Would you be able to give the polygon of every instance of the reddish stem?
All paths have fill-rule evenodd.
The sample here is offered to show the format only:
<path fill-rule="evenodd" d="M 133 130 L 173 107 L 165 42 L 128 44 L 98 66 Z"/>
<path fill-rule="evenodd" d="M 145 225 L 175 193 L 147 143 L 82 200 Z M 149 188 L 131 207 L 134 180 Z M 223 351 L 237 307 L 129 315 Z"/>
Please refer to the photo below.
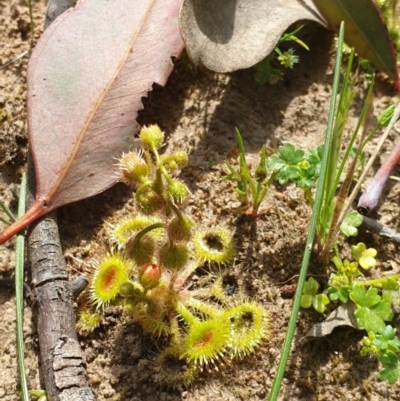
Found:
<path fill-rule="evenodd" d="M 361 214 L 366 215 L 370 213 L 377 205 L 378 203 L 384 187 L 389 176 L 393 169 L 400 159 L 400 139 L 395 145 L 392 151 L 387 159 L 377 172 L 366 190 L 360 198 L 358 204 L 357 209 Z"/>
<path fill-rule="evenodd" d="M 50 210 L 43 208 L 41 201 L 35 201 L 26 213 L 22 217 L 12 224 L 4 231 L 0 235 L 0 245 L 4 243 L 10 239 L 15 235 L 25 228 L 40 217 L 48 213 Z"/>

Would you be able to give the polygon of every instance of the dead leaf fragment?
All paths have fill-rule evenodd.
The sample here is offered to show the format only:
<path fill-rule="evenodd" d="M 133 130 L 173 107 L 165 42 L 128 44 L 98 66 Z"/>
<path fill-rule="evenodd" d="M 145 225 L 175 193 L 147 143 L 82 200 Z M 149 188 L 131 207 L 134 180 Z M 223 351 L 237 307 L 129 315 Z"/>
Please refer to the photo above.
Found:
<path fill-rule="evenodd" d="M 356 318 L 354 314 L 356 308 L 354 303 L 350 302 L 346 304 L 342 304 L 337 308 L 327 317 L 325 321 L 315 324 L 303 338 L 298 342 L 302 344 L 316 338 L 324 337 L 332 333 L 335 328 L 341 326 L 348 326 L 352 327 L 356 329 L 360 329 L 357 324 Z"/>
<path fill-rule="evenodd" d="M 211 70 L 218 72 L 229 72 L 239 69 L 247 68 L 254 65 L 263 59 L 273 51 L 281 36 L 290 25 L 301 20 L 310 20 L 325 24 L 312 3 L 293 0 L 271 0 L 265 1 L 243 0 L 184 0 L 180 15 L 180 23 L 182 35 L 188 54 L 195 65 L 201 63 Z"/>

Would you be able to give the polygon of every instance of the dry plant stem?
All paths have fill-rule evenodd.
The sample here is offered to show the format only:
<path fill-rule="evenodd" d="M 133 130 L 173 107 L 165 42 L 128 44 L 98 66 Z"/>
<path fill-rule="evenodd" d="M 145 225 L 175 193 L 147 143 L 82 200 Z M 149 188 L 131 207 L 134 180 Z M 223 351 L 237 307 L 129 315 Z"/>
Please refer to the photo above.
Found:
<path fill-rule="evenodd" d="M 357 209 L 360 213 L 364 215 L 368 215 L 377 205 L 381 196 L 383 190 L 389 176 L 396 165 L 400 159 L 400 140 L 398 140 L 389 156 L 379 169 L 370 183 L 366 190 L 360 198 L 358 204 Z"/>
<path fill-rule="evenodd" d="M 77 337 L 75 326 L 76 321 L 73 306 L 73 286 L 68 280 L 68 276 L 61 248 L 55 213 L 54 212 L 42 218 L 31 226 L 28 233 L 28 255 L 31 266 L 32 286 L 35 293 L 35 300 L 34 307 L 36 323 L 38 330 L 41 364 L 41 373 L 49 401 L 94 401 L 95 397 L 90 387 L 85 368 L 81 349 Z M 36 187 L 33 164 L 28 162 L 28 206 L 34 202 L 34 195 Z M 70 1 L 70 5 L 73 5 L 74 1 Z M 61 8 L 61 13 L 65 9 Z M 57 2 L 53 1 L 53 5 Z"/>

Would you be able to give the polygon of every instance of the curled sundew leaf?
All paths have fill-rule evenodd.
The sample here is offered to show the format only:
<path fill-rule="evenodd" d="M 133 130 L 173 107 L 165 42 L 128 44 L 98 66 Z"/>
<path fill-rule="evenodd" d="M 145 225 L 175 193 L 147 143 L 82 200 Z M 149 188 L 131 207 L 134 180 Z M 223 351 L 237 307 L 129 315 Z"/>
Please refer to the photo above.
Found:
<path fill-rule="evenodd" d="M 188 54 L 194 64 L 201 63 L 210 69 L 219 72 L 228 72 L 252 66 L 259 62 L 272 52 L 285 30 L 292 24 L 300 20 L 310 20 L 325 24 L 312 3 L 308 1 L 301 2 L 296 0 L 271 0 L 265 1 L 243 0 L 184 0 L 180 16 L 180 22 L 181 30 Z"/>
<path fill-rule="evenodd" d="M 338 32 L 341 21 L 345 21 L 345 40 L 348 45 L 354 47 L 359 56 L 364 58 L 371 62 L 376 68 L 388 74 L 390 78 L 394 80 L 396 88 L 400 91 L 400 81 L 397 67 L 395 51 L 387 28 L 379 9 L 372 0 L 313 0 L 315 5 L 333 30 Z"/>
<path fill-rule="evenodd" d="M 134 146 L 134 135 L 138 127 L 136 122 L 137 112 L 143 107 L 141 99 L 151 88 L 153 83 L 164 85 L 172 69 L 171 56 L 179 54 L 184 49 L 178 26 L 178 15 L 182 0 L 84 0 L 55 20 L 43 34 L 32 54 L 28 68 L 28 118 L 30 146 L 35 165 L 37 188 L 35 202 L 22 219 L 0 234 L 0 245 L 39 217 L 63 205 L 97 194 L 112 186 L 118 180 L 116 158 Z"/>

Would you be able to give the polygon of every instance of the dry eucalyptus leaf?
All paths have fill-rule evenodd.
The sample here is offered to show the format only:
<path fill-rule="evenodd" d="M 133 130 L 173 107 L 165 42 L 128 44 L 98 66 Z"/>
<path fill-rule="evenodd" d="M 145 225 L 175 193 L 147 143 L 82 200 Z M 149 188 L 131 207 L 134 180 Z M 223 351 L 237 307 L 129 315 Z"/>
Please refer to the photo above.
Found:
<path fill-rule="evenodd" d="M 302 20 L 310 20 L 325 24 L 312 2 L 293 0 L 266 0 L 262 1 L 246 0 L 184 0 L 180 15 L 180 23 L 182 36 L 189 56 L 195 65 L 200 63 L 212 70 L 218 72 L 228 72 L 253 66 L 272 52 L 282 35 L 292 23 Z"/>
<path fill-rule="evenodd" d="M 306 336 L 300 339 L 300 345 L 316 338 L 324 337 L 332 333 L 335 328 L 341 326 L 348 326 L 352 327 L 356 329 L 360 329 L 357 324 L 356 318 L 354 314 L 356 308 L 354 303 L 350 302 L 346 304 L 342 304 L 337 308 L 327 317 L 325 321 L 315 324 L 309 331 Z"/>
<path fill-rule="evenodd" d="M 138 110 L 143 108 L 142 99 L 152 88 L 153 82 L 164 86 L 173 68 L 171 56 L 178 56 L 184 47 L 178 25 L 178 18 L 181 0 L 81 0 L 76 7 L 65 12 L 48 27 L 37 44 L 29 61 L 27 76 L 28 90 L 27 97 L 29 136 L 31 152 L 34 160 L 37 186 L 35 202 L 23 217 L 0 234 L 0 244 L 43 215 L 63 205 L 92 196 L 110 187 L 118 181 L 116 158 L 134 146 L 134 135 L 139 127 L 136 121 Z"/>

